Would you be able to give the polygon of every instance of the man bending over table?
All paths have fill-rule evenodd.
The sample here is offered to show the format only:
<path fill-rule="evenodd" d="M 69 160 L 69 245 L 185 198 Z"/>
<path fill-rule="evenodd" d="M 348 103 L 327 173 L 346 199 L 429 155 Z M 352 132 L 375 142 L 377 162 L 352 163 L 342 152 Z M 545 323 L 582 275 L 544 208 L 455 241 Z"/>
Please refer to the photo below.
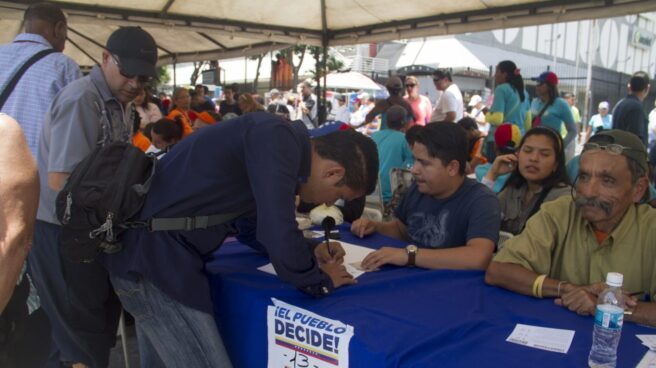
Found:
<path fill-rule="evenodd" d="M 646 149 L 638 137 L 626 131 L 611 130 L 596 134 L 584 146 L 575 187 L 575 197 L 566 196 L 545 204 L 528 222 L 523 232 L 506 242 L 489 267 L 486 274 L 486 283 L 500 286 L 522 294 L 556 298 L 555 302 L 581 315 L 594 315 L 597 296 L 605 287 L 604 280 L 608 272 L 618 272 L 624 275 L 624 291 L 640 294 L 639 300 L 645 297 L 654 300 L 656 288 L 656 210 L 645 204 L 639 204 L 640 200 L 648 194 L 647 163 Z M 626 319 L 656 327 L 656 305 L 630 298 L 628 303 L 633 312 Z"/>
<path fill-rule="evenodd" d="M 377 177 L 378 161 L 375 143 L 367 137 L 353 131 L 336 132 L 310 140 L 308 131 L 300 120 L 290 123 L 273 114 L 260 112 L 245 114 L 238 118 L 202 129 L 180 142 L 159 162 L 140 219 L 189 217 L 205 215 L 245 213 L 240 218 L 257 215 L 255 235 L 249 239 L 263 246 L 280 278 L 312 296 L 322 296 L 341 286 L 356 283 L 339 260 L 345 253 L 339 246 L 332 247 L 332 258 L 324 243 L 315 247 L 307 244 L 295 220 L 294 198 L 297 193 L 305 202 L 333 204 L 337 199 L 352 200 L 374 190 Z M 141 362 L 143 367 L 158 366 L 161 360 L 169 367 L 231 367 L 214 320 L 210 288 L 204 266 L 231 231 L 231 226 L 216 225 L 187 231 L 151 231 L 140 229 L 128 231 L 123 239 L 123 251 L 103 257 L 123 306 L 135 317 L 139 339 Z"/>
<path fill-rule="evenodd" d="M 468 155 L 466 133 L 460 126 L 452 123 L 439 122 L 419 128 L 412 149 L 415 162 L 411 171 L 416 181 L 410 188 L 395 211 L 395 219 L 385 222 L 378 222 L 362 218 L 352 223 L 351 232 L 360 237 L 376 232 L 410 243 L 406 248 L 383 247 L 366 256 L 362 263 L 362 268 L 375 269 L 382 265 L 414 266 L 432 269 L 485 269 L 490 261 L 498 238 L 501 217 L 499 203 L 495 195 L 488 188 L 472 179 L 465 178 L 465 167 Z"/>

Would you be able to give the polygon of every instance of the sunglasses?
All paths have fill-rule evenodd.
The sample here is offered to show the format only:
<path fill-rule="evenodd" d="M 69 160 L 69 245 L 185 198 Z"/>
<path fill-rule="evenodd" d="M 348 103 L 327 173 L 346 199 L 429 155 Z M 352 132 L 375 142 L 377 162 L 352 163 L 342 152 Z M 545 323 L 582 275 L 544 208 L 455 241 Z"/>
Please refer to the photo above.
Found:
<path fill-rule="evenodd" d="M 603 150 L 611 154 L 616 155 L 622 155 L 623 151 L 627 150 L 640 151 L 630 147 L 626 147 L 618 144 L 612 144 L 602 145 L 595 143 L 587 143 L 583 145 L 583 151 L 592 151 Z"/>
<path fill-rule="evenodd" d="M 409 88 L 413 88 L 417 85 L 415 84 L 406 84 L 406 86 L 404 87 Z"/>
<path fill-rule="evenodd" d="M 117 56 L 112 54 L 111 57 L 112 62 L 117 66 L 121 75 L 122 76 L 127 79 L 132 79 L 137 78 L 138 81 L 143 84 L 148 84 L 153 81 L 153 77 L 147 76 L 140 76 L 129 74 L 123 71 L 119 60 Z"/>

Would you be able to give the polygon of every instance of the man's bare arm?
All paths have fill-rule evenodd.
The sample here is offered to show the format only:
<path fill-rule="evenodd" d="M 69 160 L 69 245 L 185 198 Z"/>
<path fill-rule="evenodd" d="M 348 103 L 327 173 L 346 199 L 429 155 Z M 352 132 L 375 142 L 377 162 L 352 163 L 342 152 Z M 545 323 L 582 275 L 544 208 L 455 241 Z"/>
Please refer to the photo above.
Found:
<path fill-rule="evenodd" d="M 47 174 L 48 181 L 48 185 L 53 191 L 58 192 L 62 190 L 71 173 L 57 172 L 51 172 Z"/>
<path fill-rule="evenodd" d="M 494 244 L 492 240 L 483 238 L 473 238 L 464 246 L 441 249 L 419 249 L 416 258 L 416 266 L 431 269 L 464 269 L 485 270 L 491 260 L 494 249 Z"/>
<path fill-rule="evenodd" d="M 21 129 L 15 120 L 6 115 L 0 115 L 0 180 L 0 313 L 4 309 L 12 294 L 25 259 L 30 248 L 38 204 L 39 190 L 37 167 L 28 148 Z"/>

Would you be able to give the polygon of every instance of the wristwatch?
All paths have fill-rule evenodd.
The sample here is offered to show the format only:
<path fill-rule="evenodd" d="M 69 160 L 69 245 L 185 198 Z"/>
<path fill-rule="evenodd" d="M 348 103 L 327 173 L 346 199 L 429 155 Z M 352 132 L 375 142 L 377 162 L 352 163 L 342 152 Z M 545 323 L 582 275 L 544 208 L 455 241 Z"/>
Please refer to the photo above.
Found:
<path fill-rule="evenodd" d="M 406 252 L 408 256 L 408 260 L 406 266 L 414 267 L 415 266 L 416 256 L 418 251 L 418 247 L 415 245 L 411 244 L 406 246 Z"/>

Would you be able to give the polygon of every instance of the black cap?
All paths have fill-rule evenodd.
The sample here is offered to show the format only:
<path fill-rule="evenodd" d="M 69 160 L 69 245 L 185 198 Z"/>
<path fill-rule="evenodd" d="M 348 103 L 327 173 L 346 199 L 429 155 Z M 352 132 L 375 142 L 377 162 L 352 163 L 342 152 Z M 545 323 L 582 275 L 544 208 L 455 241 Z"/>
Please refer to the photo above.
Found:
<path fill-rule="evenodd" d="M 123 27 L 113 32 L 108 39 L 106 46 L 107 50 L 118 57 L 121 69 L 124 73 L 132 75 L 156 77 L 157 49 L 156 42 L 150 34 L 139 27 Z"/>

